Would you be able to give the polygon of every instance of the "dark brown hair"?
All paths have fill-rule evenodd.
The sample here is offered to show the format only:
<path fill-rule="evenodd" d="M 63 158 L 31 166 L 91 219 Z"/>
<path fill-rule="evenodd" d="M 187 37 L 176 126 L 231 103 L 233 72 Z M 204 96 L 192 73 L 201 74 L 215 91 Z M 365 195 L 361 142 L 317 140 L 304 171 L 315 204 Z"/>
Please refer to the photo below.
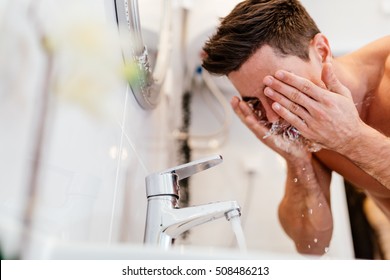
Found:
<path fill-rule="evenodd" d="M 202 66 L 207 70 L 213 74 L 226 75 L 233 71 L 239 70 L 242 64 L 246 62 L 256 51 L 264 45 L 270 45 L 279 55 L 294 55 L 299 57 L 306 61 L 309 60 L 308 46 L 312 38 L 320 31 L 313 20 L 298 0 L 247 0 L 240 3 L 232 10 L 230 14 L 223 18 L 216 32 L 205 44 L 203 48 L 205 55 Z"/>

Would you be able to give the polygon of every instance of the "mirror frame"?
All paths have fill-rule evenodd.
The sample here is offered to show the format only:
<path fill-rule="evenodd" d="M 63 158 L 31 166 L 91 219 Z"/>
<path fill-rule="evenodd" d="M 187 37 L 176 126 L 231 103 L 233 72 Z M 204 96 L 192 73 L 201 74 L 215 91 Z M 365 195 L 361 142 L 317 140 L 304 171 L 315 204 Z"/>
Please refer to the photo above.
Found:
<path fill-rule="evenodd" d="M 129 83 L 136 100 L 143 109 L 148 110 L 156 108 L 160 101 L 162 92 L 162 86 L 165 79 L 168 63 L 170 56 L 171 26 L 171 0 L 164 0 L 163 5 L 161 30 L 159 34 L 158 53 L 153 71 L 149 61 L 147 48 L 144 44 L 142 36 L 142 31 L 138 4 L 138 0 L 114 0 L 116 20 L 118 25 L 119 33 L 129 39 L 129 44 L 122 48 L 122 53 L 124 61 L 127 65 L 135 63 L 138 75 L 136 83 Z"/>

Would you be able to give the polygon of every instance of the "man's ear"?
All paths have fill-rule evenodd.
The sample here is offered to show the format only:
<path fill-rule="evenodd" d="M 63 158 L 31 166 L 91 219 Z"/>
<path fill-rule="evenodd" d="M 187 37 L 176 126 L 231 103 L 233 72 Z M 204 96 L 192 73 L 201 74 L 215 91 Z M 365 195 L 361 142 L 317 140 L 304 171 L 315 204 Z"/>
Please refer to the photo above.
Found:
<path fill-rule="evenodd" d="M 332 61 L 332 54 L 330 46 L 327 38 L 324 34 L 320 33 L 317 33 L 313 38 L 310 43 L 311 47 L 314 49 L 315 53 L 318 57 L 322 63 L 327 63 Z"/>

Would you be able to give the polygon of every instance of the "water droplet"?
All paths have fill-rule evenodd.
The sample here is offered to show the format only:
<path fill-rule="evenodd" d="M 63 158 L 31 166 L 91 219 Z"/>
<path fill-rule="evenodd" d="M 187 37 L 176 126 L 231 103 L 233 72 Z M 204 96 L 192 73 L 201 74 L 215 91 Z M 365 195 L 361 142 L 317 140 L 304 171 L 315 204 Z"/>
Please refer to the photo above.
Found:
<path fill-rule="evenodd" d="M 302 171 L 305 171 L 306 170 L 305 166 L 303 169 L 302 167 Z"/>
<path fill-rule="evenodd" d="M 305 216 L 304 214 L 301 215 L 303 219 Z"/>
<path fill-rule="evenodd" d="M 296 183 L 298 182 L 298 178 L 294 178 L 293 180 L 295 184 Z"/>
<path fill-rule="evenodd" d="M 324 252 L 327 253 L 328 253 L 329 249 L 329 247 L 325 247 Z"/>
<path fill-rule="evenodd" d="M 318 239 L 316 237 L 314 240 L 314 243 L 317 243 L 318 241 Z"/>
<path fill-rule="evenodd" d="M 322 203 L 319 203 L 318 207 L 322 207 Z"/>
<path fill-rule="evenodd" d="M 308 211 L 311 216 L 313 213 L 313 209 L 309 209 Z"/>
<path fill-rule="evenodd" d="M 310 243 L 307 247 L 310 249 L 311 247 Z"/>

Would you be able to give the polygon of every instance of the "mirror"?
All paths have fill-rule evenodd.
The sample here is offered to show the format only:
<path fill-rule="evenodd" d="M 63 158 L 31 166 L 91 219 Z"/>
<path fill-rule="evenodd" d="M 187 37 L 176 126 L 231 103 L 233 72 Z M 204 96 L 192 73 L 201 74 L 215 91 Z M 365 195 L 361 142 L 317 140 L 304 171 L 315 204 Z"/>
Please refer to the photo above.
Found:
<path fill-rule="evenodd" d="M 171 0 L 163 0 L 162 5 L 162 14 L 159 34 L 156 34 L 159 38 L 154 50 L 150 54 L 147 47 L 144 42 L 143 34 L 144 30 L 142 29 L 138 3 L 138 0 L 114 0 L 116 19 L 120 34 L 126 38 L 126 45 L 122 49 L 123 57 L 125 64 L 134 66 L 137 74 L 136 80 L 128 83 L 132 90 L 137 101 L 142 108 L 147 110 L 154 109 L 158 104 L 160 100 L 162 86 L 164 81 L 170 55 L 170 49 L 171 17 Z"/>

